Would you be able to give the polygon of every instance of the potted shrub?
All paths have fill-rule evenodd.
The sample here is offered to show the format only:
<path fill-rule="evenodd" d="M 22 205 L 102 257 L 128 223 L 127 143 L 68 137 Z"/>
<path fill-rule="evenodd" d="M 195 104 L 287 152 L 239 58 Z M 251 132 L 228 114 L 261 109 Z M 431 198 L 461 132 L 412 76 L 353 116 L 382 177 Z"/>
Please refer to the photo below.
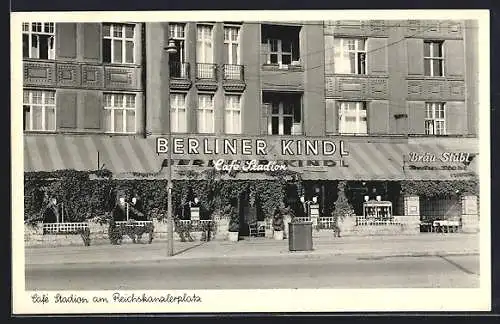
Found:
<path fill-rule="evenodd" d="M 334 209 L 332 212 L 332 216 L 334 221 L 333 226 L 333 231 L 334 237 L 340 237 L 342 232 L 352 230 L 356 220 L 354 210 L 352 206 L 349 202 L 346 196 L 345 192 L 345 188 L 346 184 L 344 180 L 338 183 L 338 196 L 337 200 L 334 204 Z"/>
<path fill-rule="evenodd" d="M 274 214 L 273 221 L 273 227 L 274 233 L 273 231 L 273 236 L 275 240 L 283 240 L 284 238 L 284 214 L 282 209 L 278 208 L 275 212 Z"/>
<path fill-rule="evenodd" d="M 236 242 L 238 241 L 239 235 L 239 216 L 234 207 L 230 207 L 229 212 L 229 226 L 228 231 L 229 231 L 228 235 L 229 241 Z"/>

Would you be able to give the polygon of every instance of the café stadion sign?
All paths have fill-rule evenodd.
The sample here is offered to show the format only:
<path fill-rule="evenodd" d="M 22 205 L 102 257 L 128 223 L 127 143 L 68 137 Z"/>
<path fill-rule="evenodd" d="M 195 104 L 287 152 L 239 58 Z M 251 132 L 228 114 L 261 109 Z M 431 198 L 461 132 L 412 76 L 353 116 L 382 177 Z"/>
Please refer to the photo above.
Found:
<path fill-rule="evenodd" d="M 271 144 L 263 139 L 200 138 L 180 138 L 172 137 L 172 155 L 189 155 L 191 159 L 195 155 L 220 157 L 207 160 L 196 159 L 192 161 L 192 165 L 213 167 L 219 171 L 232 171 L 255 172 L 286 170 L 288 166 L 293 167 L 315 166 L 332 167 L 337 166 L 346 167 L 342 158 L 349 155 L 343 140 L 336 142 L 329 140 L 300 139 L 296 140 L 287 139 L 275 140 Z M 165 154 L 169 151 L 168 139 L 160 137 L 156 139 L 156 154 Z M 240 160 L 219 158 L 222 156 L 228 157 L 233 156 L 244 157 Z M 293 159 L 299 156 L 311 157 L 311 160 Z M 265 159 L 271 155 L 277 156 L 276 160 Z M 168 160 L 164 160 L 163 165 L 168 165 Z M 321 160 L 313 158 L 321 156 Z M 245 160 L 245 156 L 250 157 Z M 257 158 L 262 156 L 262 160 Z"/>

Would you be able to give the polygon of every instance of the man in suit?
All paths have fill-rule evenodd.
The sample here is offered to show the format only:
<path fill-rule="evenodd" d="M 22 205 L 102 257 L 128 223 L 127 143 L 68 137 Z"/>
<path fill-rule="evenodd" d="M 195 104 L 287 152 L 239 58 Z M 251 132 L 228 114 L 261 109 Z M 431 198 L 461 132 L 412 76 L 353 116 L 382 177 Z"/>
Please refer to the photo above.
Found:
<path fill-rule="evenodd" d="M 43 213 L 43 222 L 46 223 L 57 223 L 59 220 L 59 212 L 57 204 L 57 198 L 53 197 L 49 199 L 49 202 L 45 208 L 44 212 Z"/>

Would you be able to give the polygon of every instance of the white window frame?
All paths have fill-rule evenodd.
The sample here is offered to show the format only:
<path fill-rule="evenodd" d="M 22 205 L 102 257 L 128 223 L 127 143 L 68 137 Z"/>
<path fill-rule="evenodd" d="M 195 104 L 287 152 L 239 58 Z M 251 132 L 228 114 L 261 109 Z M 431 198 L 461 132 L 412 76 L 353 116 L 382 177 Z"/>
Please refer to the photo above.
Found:
<path fill-rule="evenodd" d="M 197 123 L 197 133 L 205 133 L 209 134 L 211 133 L 215 133 L 215 115 L 214 98 L 214 94 L 210 93 L 199 93 L 198 96 L 198 103 L 196 111 Z M 211 130 L 201 129 L 200 126 L 200 116 L 203 118 L 201 118 L 204 122 L 203 129 L 207 123 L 208 112 L 210 112 L 211 120 Z M 210 105 L 206 105 L 206 101 L 203 101 L 200 99 L 210 97 Z"/>
<path fill-rule="evenodd" d="M 186 36 L 185 38 L 186 32 L 186 24 L 182 23 L 170 23 L 169 26 L 169 38 L 174 40 L 181 41 L 183 45 L 179 49 L 181 53 L 180 54 L 180 63 L 184 63 L 186 60 Z"/>
<path fill-rule="evenodd" d="M 224 44 L 228 44 L 228 62 L 224 62 L 225 64 L 236 65 L 241 65 L 241 59 L 240 50 L 241 52 L 240 41 L 241 27 L 234 25 L 224 25 Z M 236 62 L 233 62 L 233 45 L 237 45 Z"/>
<path fill-rule="evenodd" d="M 47 59 L 51 60 L 55 59 L 56 25 L 55 23 L 47 22 L 24 22 L 22 25 L 22 35 L 28 35 L 28 58 L 40 59 L 40 46 L 39 48 L 40 40 L 39 35 L 45 35 L 49 36 Z M 36 53 L 37 54 L 33 55 L 32 50 L 33 42 L 32 38 L 36 36 L 37 42 Z M 46 27 L 50 30 L 47 32 L 45 31 Z M 39 26 L 40 31 L 33 29 L 38 29 Z M 52 47 L 50 46 L 52 43 Z M 52 39 L 52 41 L 49 40 Z"/>
<path fill-rule="evenodd" d="M 339 101 L 338 104 L 339 134 L 360 135 L 368 135 L 368 124 L 367 107 L 367 103 L 363 101 Z M 348 132 L 345 130 L 347 122 L 347 117 L 354 117 L 356 124 L 356 128 L 355 132 Z M 365 118 L 366 128 L 366 132 L 361 129 L 362 121 L 363 118 Z M 350 104 L 354 104 L 355 108 L 354 113 L 347 108 Z"/>
<path fill-rule="evenodd" d="M 446 104 L 442 102 L 426 102 L 426 107 L 425 124 L 425 135 L 446 135 Z M 438 116 L 440 111 L 442 111 L 442 117 Z M 438 124 L 442 126 L 438 132 Z M 429 128 L 430 124 L 432 127 L 432 129 Z"/>
<path fill-rule="evenodd" d="M 196 47 L 198 50 L 198 43 L 202 42 L 201 43 L 203 49 L 206 45 L 206 43 L 210 42 L 211 46 L 212 53 L 211 58 L 211 62 L 207 61 L 204 50 L 200 51 L 197 51 L 196 62 L 198 63 L 213 64 L 214 62 L 215 49 L 214 48 L 214 26 L 209 24 L 198 24 L 196 28 L 197 28 L 196 33 L 196 40 L 197 44 Z M 211 30 L 208 34 L 207 30 Z M 201 32 L 201 39 L 200 36 L 200 30 Z M 206 35 L 209 34 L 209 36 Z"/>
<path fill-rule="evenodd" d="M 277 64 L 275 63 L 271 63 L 271 55 L 273 54 L 277 55 L 277 60 L 279 61 L 276 63 L 280 66 L 287 65 L 289 64 L 283 64 L 283 55 L 290 55 L 290 65 L 293 61 L 293 42 L 294 41 L 290 40 L 290 51 L 283 51 L 283 40 L 281 39 L 267 38 L 266 41 L 268 49 L 267 58 L 267 64 Z M 273 51 L 272 48 L 272 42 L 276 42 L 277 46 L 277 51 Z"/>
<path fill-rule="evenodd" d="M 125 92 L 104 92 L 104 109 L 110 111 L 110 118 L 109 123 L 106 127 L 106 133 L 115 133 L 132 134 L 136 133 L 137 125 L 137 96 L 135 93 Z M 122 117 L 123 119 L 122 123 L 123 127 L 123 130 L 115 130 L 115 112 L 119 110 L 123 111 Z M 132 131 L 127 131 L 127 111 L 134 111 L 134 123 Z M 134 107 L 127 107 L 127 97 L 133 97 L 134 101 Z M 121 105 L 117 105 L 116 100 L 116 95 L 122 95 L 123 97 Z M 108 106 L 106 98 L 107 95 L 111 96 L 111 105 Z"/>
<path fill-rule="evenodd" d="M 270 117 L 268 123 L 268 134 L 273 135 L 285 135 L 284 132 L 284 123 L 285 117 L 291 117 L 292 119 L 292 127 L 293 129 L 294 117 L 294 111 L 293 111 L 289 114 L 285 114 L 284 111 L 284 106 L 285 102 L 284 101 L 280 101 L 278 102 L 273 102 L 269 103 L 269 107 L 270 111 L 269 115 Z M 273 117 L 277 117 L 278 119 L 278 134 L 273 134 L 272 131 L 272 123 Z M 273 105 L 275 105 L 278 104 L 278 113 L 273 113 Z M 290 135 L 292 135 L 293 134 L 292 129 Z"/>
<path fill-rule="evenodd" d="M 226 94 L 225 99 L 225 130 L 226 134 L 242 134 L 242 111 L 241 106 L 242 100 L 242 96 L 238 94 Z M 235 116 L 238 118 L 238 123 L 239 129 L 235 129 L 236 125 L 233 123 L 227 121 L 233 121 Z"/>
<path fill-rule="evenodd" d="M 338 40 L 340 44 L 339 47 L 340 56 L 340 60 L 350 62 L 350 54 L 353 53 L 355 54 L 355 65 L 354 72 L 348 72 L 350 73 L 343 72 L 339 72 L 335 71 L 336 74 L 348 74 L 367 75 L 367 39 L 363 38 L 354 38 L 340 37 L 334 39 L 334 44 Z M 364 73 L 361 73 L 360 64 L 359 66 L 360 57 L 359 59 L 360 54 L 364 54 L 364 59 L 362 60 L 364 63 Z M 347 48 L 349 49 L 345 50 L 346 46 L 345 42 L 346 43 L 350 41 L 354 41 L 354 49 Z M 335 62 L 335 55 L 334 57 L 334 70 L 338 63 L 339 62 Z M 364 43 L 364 48 L 359 44 L 363 41 Z"/>
<path fill-rule="evenodd" d="M 125 64 L 133 64 L 137 61 L 136 54 L 136 36 L 137 32 L 136 29 L 136 25 L 131 23 L 105 23 L 104 25 L 110 25 L 110 32 L 108 36 L 103 36 L 104 39 L 109 39 L 111 48 L 110 53 L 110 63 Z M 115 61 L 114 54 L 115 47 L 114 45 L 114 41 L 120 41 L 122 49 L 122 56 L 120 62 Z M 132 54 L 132 62 L 126 62 L 127 53 L 126 46 L 127 41 L 132 41 L 133 45 Z M 133 33 L 132 37 L 126 37 L 126 27 L 128 26 L 133 28 Z M 121 37 L 114 36 L 114 31 L 121 28 Z"/>
<path fill-rule="evenodd" d="M 170 128 L 172 132 L 177 133 L 187 133 L 187 112 L 186 103 L 187 93 L 182 93 L 176 92 L 170 94 Z M 180 120 L 179 111 L 184 111 L 184 120 Z M 181 126 L 183 121 L 184 129 L 180 129 L 180 124 Z"/>
<path fill-rule="evenodd" d="M 444 63 L 445 65 L 444 56 L 444 42 L 442 41 L 430 41 L 426 40 L 425 42 L 424 40 L 424 48 L 426 43 L 430 44 L 429 45 L 429 56 L 425 56 L 425 47 L 424 50 L 424 71 L 425 69 L 425 65 L 426 61 L 429 61 L 429 72 L 430 74 L 425 76 L 440 77 L 444 76 L 444 68 L 445 70 Z M 441 63 L 441 69 L 440 74 L 436 74 L 434 70 L 433 61 L 440 61 Z M 436 45 L 440 48 L 441 56 L 433 56 L 433 50 Z"/>
<path fill-rule="evenodd" d="M 57 127 L 56 90 L 51 90 L 23 89 L 23 117 L 25 113 L 24 106 L 29 106 L 30 111 L 29 114 L 30 118 L 28 127 L 25 125 L 22 126 L 26 127 L 25 131 L 30 132 L 55 132 Z M 42 111 L 42 129 L 33 129 L 33 112 L 35 107 L 39 107 Z M 54 109 L 54 123 L 53 121 L 54 129 L 46 129 L 46 109 Z M 33 103 L 33 96 L 35 92 L 41 92 L 41 103 Z M 53 103 L 46 103 L 47 94 L 53 94 Z M 28 94 L 28 102 L 25 101 L 25 95 L 26 91 Z"/>

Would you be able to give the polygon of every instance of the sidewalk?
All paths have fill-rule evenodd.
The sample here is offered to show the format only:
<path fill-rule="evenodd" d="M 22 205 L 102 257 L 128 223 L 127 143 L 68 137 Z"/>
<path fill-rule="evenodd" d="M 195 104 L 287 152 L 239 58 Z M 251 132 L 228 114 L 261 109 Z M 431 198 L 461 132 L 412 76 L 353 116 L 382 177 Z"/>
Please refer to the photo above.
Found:
<path fill-rule="evenodd" d="M 291 257 L 308 258 L 341 256 L 353 256 L 367 258 L 406 256 L 479 254 L 479 234 L 422 234 L 413 236 L 389 236 L 330 238 L 316 238 L 313 242 L 313 251 L 289 252 L 287 240 L 279 241 L 258 238 L 248 239 L 237 242 L 218 241 L 204 242 L 174 242 L 174 257 L 166 257 L 166 242 L 155 242 L 151 244 L 125 244 L 120 246 L 106 245 L 85 247 L 81 246 L 69 247 L 25 248 L 25 264 L 89 263 L 96 263 L 103 262 L 107 263 L 161 261 L 195 259 L 240 258 Z"/>

